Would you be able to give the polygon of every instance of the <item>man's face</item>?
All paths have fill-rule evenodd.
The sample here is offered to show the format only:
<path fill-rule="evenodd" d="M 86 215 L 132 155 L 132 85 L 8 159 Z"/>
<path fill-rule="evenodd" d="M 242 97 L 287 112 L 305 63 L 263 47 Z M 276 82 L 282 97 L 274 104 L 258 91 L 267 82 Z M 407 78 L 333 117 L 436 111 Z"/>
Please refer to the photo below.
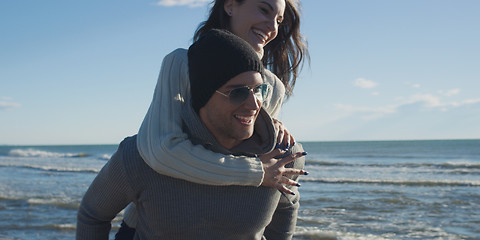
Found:
<path fill-rule="evenodd" d="M 199 114 L 202 121 L 208 129 L 215 137 L 218 142 L 227 149 L 229 149 L 237 145 L 242 141 L 251 137 L 254 131 L 254 124 L 262 105 L 261 101 L 256 99 L 252 91 L 244 102 L 237 105 L 233 104 L 229 99 L 221 93 L 228 93 L 233 89 L 240 87 L 247 86 L 252 88 L 263 83 L 263 81 L 260 73 L 255 71 L 248 71 L 240 74 L 229 80 L 228 82 L 218 89 L 220 93 L 215 92 L 204 107 L 199 110 Z"/>

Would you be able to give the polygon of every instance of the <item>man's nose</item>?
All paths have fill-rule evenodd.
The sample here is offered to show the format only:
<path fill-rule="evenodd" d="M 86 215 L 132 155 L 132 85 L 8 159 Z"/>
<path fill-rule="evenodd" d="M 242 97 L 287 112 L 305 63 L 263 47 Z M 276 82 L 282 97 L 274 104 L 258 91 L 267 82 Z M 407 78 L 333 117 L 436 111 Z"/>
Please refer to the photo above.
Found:
<path fill-rule="evenodd" d="M 248 98 L 245 100 L 244 104 L 247 108 L 252 109 L 258 109 L 262 106 L 262 102 L 256 97 L 253 91 L 250 91 L 249 94 Z"/>

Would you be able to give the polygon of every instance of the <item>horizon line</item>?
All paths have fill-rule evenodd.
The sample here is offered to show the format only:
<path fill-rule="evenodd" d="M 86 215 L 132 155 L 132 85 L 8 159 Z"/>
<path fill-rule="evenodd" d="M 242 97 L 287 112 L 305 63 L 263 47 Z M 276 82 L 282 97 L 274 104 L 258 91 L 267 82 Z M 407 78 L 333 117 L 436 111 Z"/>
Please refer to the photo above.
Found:
<path fill-rule="evenodd" d="M 480 138 L 448 138 L 442 139 L 438 138 L 434 139 L 388 139 L 366 140 L 316 140 L 298 141 L 296 142 L 303 143 L 328 142 L 392 142 L 413 141 L 451 141 L 474 140 L 480 140 Z M 36 146 L 40 147 L 47 146 L 87 146 L 110 145 L 119 145 L 120 142 L 116 143 L 88 143 L 82 144 L 84 143 L 61 144 L 0 144 L 1 147 L 14 146 Z"/>

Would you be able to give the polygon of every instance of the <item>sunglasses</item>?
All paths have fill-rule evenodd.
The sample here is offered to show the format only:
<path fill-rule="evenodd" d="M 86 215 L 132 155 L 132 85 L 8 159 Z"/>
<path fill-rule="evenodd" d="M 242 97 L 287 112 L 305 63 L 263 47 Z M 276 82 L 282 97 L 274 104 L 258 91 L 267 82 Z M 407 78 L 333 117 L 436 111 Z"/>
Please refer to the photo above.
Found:
<path fill-rule="evenodd" d="M 229 98 L 231 104 L 235 105 L 239 105 L 246 101 L 249 96 L 252 90 L 256 99 L 262 102 L 267 98 L 269 91 L 269 85 L 267 84 L 261 84 L 256 86 L 252 87 L 245 86 L 236 88 L 229 91 L 225 93 L 219 92 L 221 91 L 216 90 L 216 92 L 224 96 Z"/>

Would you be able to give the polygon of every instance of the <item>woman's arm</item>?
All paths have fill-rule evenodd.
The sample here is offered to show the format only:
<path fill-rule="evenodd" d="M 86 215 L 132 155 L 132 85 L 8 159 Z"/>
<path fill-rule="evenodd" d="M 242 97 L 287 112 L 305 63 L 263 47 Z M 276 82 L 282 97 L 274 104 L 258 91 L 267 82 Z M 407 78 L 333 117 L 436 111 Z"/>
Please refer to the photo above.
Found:
<path fill-rule="evenodd" d="M 189 101 L 190 89 L 188 74 L 188 64 L 187 49 L 177 49 L 165 57 L 162 66 L 152 102 L 138 133 L 137 142 L 139 152 L 146 163 L 157 172 L 165 175 L 201 184 L 216 185 L 244 185 L 259 186 L 263 179 L 263 170 L 261 162 L 258 158 L 228 156 L 210 151 L 199 145 L 193 145 L 182 130 L 181 112 L 185 101 Z"/>

